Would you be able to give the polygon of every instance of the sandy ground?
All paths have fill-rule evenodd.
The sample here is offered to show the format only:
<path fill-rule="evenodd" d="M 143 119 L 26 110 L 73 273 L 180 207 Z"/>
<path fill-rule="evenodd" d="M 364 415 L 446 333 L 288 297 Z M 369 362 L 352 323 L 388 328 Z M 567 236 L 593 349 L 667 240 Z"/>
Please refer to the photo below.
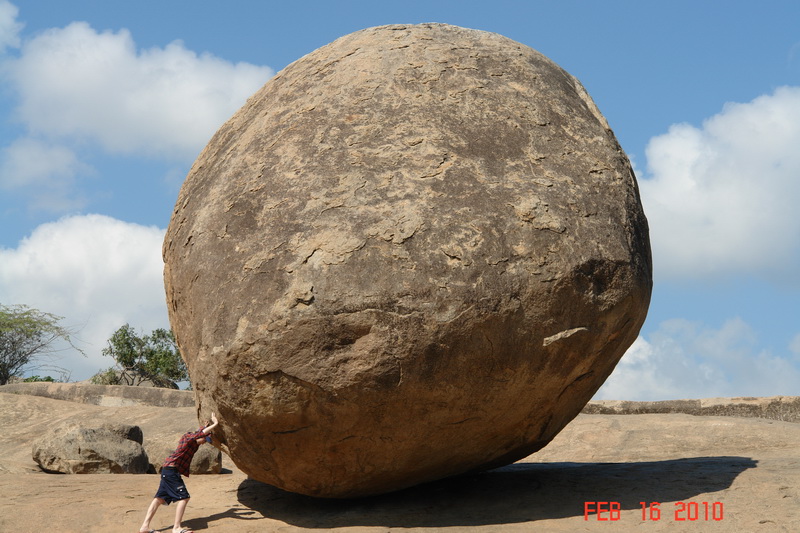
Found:
<path fill-rule="evenodd" d="M 638 415 L 580 415 L 546 449 L 515 464 L 491 471 L 467 475 L 377 497 L 355 500 L 318 500 L 288 493 L 248 479 L 225 456 L 222 475 L 191 476 L 186 483 L 192 495 L 183 524 L 197 531 L 243 532 L 308 531 L 372 532 L 411 529 L 423 531 L 520 531 L 575 532 L 587 531 L 800 532 L 800 424 L 762 419 L 664 414 Z M 65 419 L 114 420 L 140 424 L 145 435 L 174 431 L 176 437 L 195 424 L 193 408 L 131 407 L 104 407 L 23 395 L 0 393 L 0 532 L 136 532 L 159 481 L 155 475 L 57 475 L 41 473 L 31 458 L 31 441 L 51 424 Z M 173 508 L 161 508 L 151 526 L 161 531 L 170 530 Z"/>

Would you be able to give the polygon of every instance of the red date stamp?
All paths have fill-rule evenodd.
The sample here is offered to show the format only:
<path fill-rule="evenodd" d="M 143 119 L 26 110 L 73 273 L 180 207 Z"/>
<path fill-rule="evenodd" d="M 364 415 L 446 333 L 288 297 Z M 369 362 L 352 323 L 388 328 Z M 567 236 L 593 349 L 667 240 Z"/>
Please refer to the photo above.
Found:
<path fill-rule="evenodd" d="M 617 521 L 620 519 L 621 505 L 619 502 L 593 501 L 584 502 L 584 520 L 589 520 L 589 515 L 594 513 L 597 521 Z"/>
<path fill-rule="evenodd" d="M 671 508 L 659 502 L 639 502 L 641 506 L 641 521 L 658 521 L 663 519 L 670 519 L 677 522 L 720 521 L 724 520 L 724 506 L 722 502 L 672 502 Z M 584 506 L 584 521 L 590 520 L 590 516 L 594 515 L 594 519 L 598 521 L 620 521 L 622 508 L 621 502 L 609 501 L 585 501 Z"/>

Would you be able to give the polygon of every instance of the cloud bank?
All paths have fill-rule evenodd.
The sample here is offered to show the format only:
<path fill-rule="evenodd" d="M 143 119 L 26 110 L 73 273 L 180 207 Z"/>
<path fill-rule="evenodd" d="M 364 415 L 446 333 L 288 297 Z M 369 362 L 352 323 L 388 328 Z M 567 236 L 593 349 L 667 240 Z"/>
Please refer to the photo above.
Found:
<path fill-rule="evenodd" d="M 18 8 L 6 0 L 0 0 L 0 53 L 4 53 L 6 48 L 14 48 L 19 46 L 20 41 L 19 34 L 22 29 L 22 24 L 16 20 L 18 13 Z"/>
<path fill-rule="evenodd" d="M 138 50 L 128 30 L 98 32 L 83 22 L 74 22 L 66 27 L 50 29 L 23 43 L 19 58 L 10 60 L 6 66 L 8 76 L 19 97 L 17 117 L 32 134 L 55 140 L 81 140 L 96 143 L 109 153 L 142 154 L 180 160 L 193 159 L 220 125 L 242 105 L 273 73 L 271 69 L 246 63 L 231 63 L 209 54 L 198 54 L 185 48 L 179 40 L 160 48 Z"/>
<path fill-rule="evenodd" d="M 624 356 L 611 376 L 596 394 L 595 399 L 656 400 L 714 397 L 796 395 L 800 376 L 800 356 L 799 335 L 786 350 L 795 352 L 795 357 L 783 357 L 758 349 L 757 333 L 741 319 L 735 318 L 727 321 L 719 328 L 712 328 L 700 323 L 679 319 L 667 320 L 646 340 L 640 336 Z"/>
<path fill-rule="evenodd" d="M 14 249 L 0 249 L 0 302 L 8 305 L 22 303 L 66 318 L 61 325 L 79 328 L 78 345 L 87 353 L 85 358 L 74 352 L 66 353 L 61 365 L 73 369 L 72 379 L 85 379 L 114 362 L 100 353 L 111 334 L 126 322 L 147 332 L 159 327 L 168 327 L 162 272 L 161 246 L 165 230 L 123 222 L 110 217 L 98 215 L 69 216 L 38 227 Z"/>
<path fill-rule="evenodd" d="M 186 48 L 181 41 L 175 41 L 162 48 L 138 49 L 129 30 L 97 31 L 84 22 L 74 22 L 63 28 L 51 28 L 28 39 L 19 37 L 23 26 L 17 20 L 18 9 L 8 2 L 0 0 L 0 71 L 3 83 L 14 96 L 13 118 L 21 128 L 20 136 L 0 152 L 0 188 L 26 196 L 29 209 L 61 213 L 87 207 L 85 197 L 76 190 L 81 177 L 95 173 L 90 162 L 99 155 L 145 157 L 186 165 L 192 161 L 217 129 L 259 88 L 273 75 L 272 69 L 243 62 L 233 63 L 206 53 L 199 54 Z"/>
<path fill-rule="evenodd" d="M 800 280 L 800 218 L 796 214 L 800 185 L 800 87 L 783 87 L 746 103 L 730 103 L 699 127 L 686 124 L 674 124 L 667 133 L 651 139 L 646 150 L 647 171 L 640 183 L 642 199 L 650 224 L 655 281 L 713 280 L 717 283 L 753 275 L 791 291 Z M 758 349 L 757 333 L 741 318 L 731 317 L 719 328 L 680 319 L 664 321 L 653 333 L 637 339 L 595 398 L 649 400 L 699 397 L 797 395 L 800 391 L 800 330 L 779 355 Z"/>
<path fill-rule="evenodd" d="M 85 206 L 86 202 L 82 194 L 74 190 L 78 175 L 88 175 L 94 172 L 90 166 L 80 161 L 75 153 L 67 147 L 51 144 L 32 138 L 24 137 L 15 140 L 0 151 L 0 187 L 7 190 L 27 188 L 32 192 L 28 205 L 30 209 L 51 212 L 66 212 L 78 210 Z"/>
<path fill-rule="evenodd" d="M 800 218 L 795 214 L 800 193 L 800 87 L 783 87 L 746 103 L 732 103 L 698 127 L 687 124 L 673 125 L 668 132 L 651 140 L 647 148 L 647 173 L 640 183 L 644 207 L 650 223 L 656 279 L 707 278 L 720 276 L 755 275 L 769 279 L 788 278 L 796 282 L 800 273 Z"/>

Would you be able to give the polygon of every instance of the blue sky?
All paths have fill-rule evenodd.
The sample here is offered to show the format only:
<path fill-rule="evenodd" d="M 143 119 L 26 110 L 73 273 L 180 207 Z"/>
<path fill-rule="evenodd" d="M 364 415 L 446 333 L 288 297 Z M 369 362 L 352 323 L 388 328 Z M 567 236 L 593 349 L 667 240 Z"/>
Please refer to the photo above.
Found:
<path fill-rule="evenodd" d="M 795 206 L 800 197 L 800 5 L 793 1 L 740 2 L 536 1 L 451 2 L 419 1 L 238 2 L 57 0 L 0 1 L 0 303 L 23 303 L 66 317 L 63 323 L 80 328 L 79 341 L 87 356 L 65 351 L 56 363 L 69 369 L 73 380 L 84 379 L 111 362 L 100 353 L 111 333 L 126 321 L 144 331 L 168 326 L 161 277 L 160 245 L 180 184 L 196 156 L 217 128 L 273 74 L 301 56 L 345 34 L 371 26 L 394 23 L 442 22 L 499 33 L 539 50 L 581 80 L 602 111 L 636 167 L 654 250 L 655 285 L 650 311 L 640 336 L 596 398 L 633 400 L 730 396 L 800 395 L 800 221 Z"/>

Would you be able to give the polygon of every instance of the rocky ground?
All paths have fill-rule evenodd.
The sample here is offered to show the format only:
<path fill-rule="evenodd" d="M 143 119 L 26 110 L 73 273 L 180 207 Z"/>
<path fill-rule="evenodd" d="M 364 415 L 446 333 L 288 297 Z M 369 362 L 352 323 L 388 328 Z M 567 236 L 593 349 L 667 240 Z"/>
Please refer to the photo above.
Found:
<path fill-rule="evenodd" d="M 183 525 L 194 529 L 232 532 L 303 531 L 375 532 L 402 529 L 433 531 L 583 531 L 792 532 L 800 530 L 800 424 L 781 420 L 727 416 L 698 416 L 677 412 L 653 414 L 581 414 L 546 449 L 511 466 L 446 480 L 387 495 L 359 500 L 318 500 L 290 494 L 248 479 L 224 457 L 222 474 L 193 476 L 186 482 L 192 496 Z M 31 441 L 49 426 L 65 420 L 110 420 L 141 425 L 145 436 L 178 435 L 197 425 L 192 407 L 165 407 L 101 394 L 95 403 L 83 403 L 87 398 L 56 399 L 0 388 L 0 531 L 136 532 L 159 481 L 155 475 L 56 475 L 42 473 L 31 459 Z M 160 509 L 152 526 L 168 532 L 173 509 Z M 785 399 L 778 403 L 796 405 L 796 399 Z M 759 402 L 774 407 L 775 400 Z"/>

